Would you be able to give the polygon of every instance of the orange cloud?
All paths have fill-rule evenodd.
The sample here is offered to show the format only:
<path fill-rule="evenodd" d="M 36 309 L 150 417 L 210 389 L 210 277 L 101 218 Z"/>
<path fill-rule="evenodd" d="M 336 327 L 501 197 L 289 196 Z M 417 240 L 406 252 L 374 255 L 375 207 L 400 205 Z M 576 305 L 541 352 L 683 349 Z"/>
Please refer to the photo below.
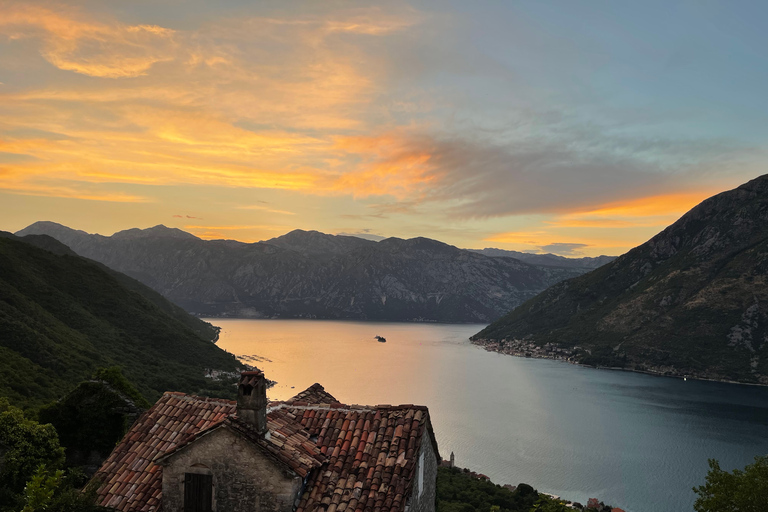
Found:
<path fill-rule="evenodd" d="M 263 229 L 273 229 L 276 227 L 272 225 L 235 225 L 213 226 L 188 225 L 184 228 L 194 230 L 198 229 L 217 230 L 229 231 L 236 230 Z"/>
<path fill-rule="evenodd" d="M 186 184 L 299 190 L 322 195 L 349 193 L 364 195 L 394 192 L 402 196 L 420 174 L 427 157 L 401 154 L 393 160 L 376 162 L 366 156 L 338 149 L 333 134 L 340 130 L 360 129 L 370 100 L 377 92 L 376 67 L 370 66 L 351 37 L 382 37 L 408 28 L 419 21 L 412 11 L 393 15 L 380 8 L 361 9 L 314 18 L 280 20 L 261 18 L 218 20 L 193 30 L 179 31 L 147 24 L 130 25 L 102 17 L 98 19 L 79 10 L 3 2 L 0 33 L 13 37 L 41 40 L 41 54 L 56 67 L 102 78 L 143 77 L 140 81 L 104 81 L 32 88 L 0 94 L 0 133 L 43 132 L 50 137 L 0 136 L 0 150 L 32 157 L 6 166 L 4 172 L 26 179 L 28 189 L 37 178 L 77 182 L 159 185 Z M 264 42 L 271 42 L 283 49 L 282 54 L 264 50 Z M 167 61 L 162 74 L 151 72 L 153 64 Z M 366 159 L 365 168 L 358 169 L 357 160 Z"/>
<path fill-rule="evenodd" d="M 347 155 L 351 155 L 362 160 L 355 169 L 340 176 L 331 187 L 335 190 L 352 192 L 356 197 L 375 195 L 390 195 L 400 198 L 419 196 L 432 183 L 439 179 L 438 171 L 431 163 L 432 156 L 427 145 L 411 142 L 405 134 L 392 132 L 379 136 L 340 137 L 336 141 L 335 148 Z"/>
<path fill-rule="evenodd" d="M 619 254 L 644 242 L 656 233 L 676 220 L 683 214 L 708 197 L 712 195 L 712 191 L 693 191 L 650 196 L 624 201 L 619 201 L 577 211 L 568 212 L 540 221 L 541 229 L 535 230 L 503 232 L 487 237 L 484 241 L 508 245 L 513 248 L 520 250 L 538 249 L 555 244 L 585 244 L 589 249 L 584 251 L 594 255 L 608 253 Z"/>
<path fill-rule="evenodd" d="M 581 237 L 565 236 L 556 233 L 544 231 L 523 231 L 519 232 L 508 232 L 495 234 L 482 240 L 495 243 L 525 245 L 538 248 L 539 247 L 554 244 L 583 244 L 589 247 L 626 249 L 636 246 L 638 242 L 630 239 L 621 239 L 614 237 L 601 237 L 587 236 Z"/>
<path fill-rule="evenodd" d="M 672 223 L 683 214 L 714 193 L 714 190 L 707 190 L 649 196 L 626 201 L 617 201 L 589 209 L 562 214 L 546 223 L 554 227 L 567 228 L 618 228 L 641 227 L 664 227 Z"/>
<path fill-rule="evenodd" d="M 237 209 L 248 210 L 260 210 L 265 211 L 269 213 L 274 213 L 284 215 L 296 215 L 296 213 L 291 211 L 275 209 L 262 205 L 249 205 L 247 206 L 243 206 L 237 207 Z"/>
<path fill-rule="evenodd" d="M 232 232 L 237 232 L 236 239 L 243 242 L 250 243 L 264 239 L 265 235 L 270 237 L 275 235 L 272 233 L 284 233 L 294 228 L 293 227 L 282 225 L 228 225 L 216 226 L 188 225 L 183 228 L 189 231 L 199 237 L 205 239 L 223 239 L 232 237 Z"/>
<path fill-rule="evenodd" d="M 685 213 L 700 202 L 714 194 L 715 190 L 696 191 L 650 196 L 627 201 L 619 201 L 602 205 L 594 209 L 578 213 L 582 215 L 636 217 L 672 215 Z"/>
<path fill-rule="evenodd" d="M 119 78 L 144 75 L 154 63 L 174 59 L 174 31 L 167 28 L 151 25 L 128 25 L 117 23 L 101 23 L 85 20 L 76 13 L 55 12 L 45 7 L 13 2 L 3 2 L 3 15 L 0 19 L 0 30 L 13 39 L 38 36 L 44 41 L 41 53 L 44 58 L 58 68 L 96 77 Z"/>
<path fill-rule="evenodd" d="M 152 202 L 149 198 L 121 192 L 91 191 L 71 185 L 49 185 L 29 182 L 13 183 L 3 180 L 0 184 L 0 191 L 22 195 L 52 197 L 97 201 L 128 203 L 141 203 Z M 0 174 L 4 173 L 0 168 Z"/>

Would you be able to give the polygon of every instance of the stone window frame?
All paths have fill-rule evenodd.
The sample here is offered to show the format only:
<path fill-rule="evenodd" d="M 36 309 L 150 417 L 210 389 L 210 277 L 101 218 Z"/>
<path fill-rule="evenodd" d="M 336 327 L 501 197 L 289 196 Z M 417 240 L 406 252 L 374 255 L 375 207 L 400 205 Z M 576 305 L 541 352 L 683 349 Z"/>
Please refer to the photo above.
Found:
<path fill-rule="evenodd" d="M 178 484 L 180 492 L 180 496 L 182 497 L 182 511 L 184 504 L 185 488 L 184 490 L 186 474 L 190 473 L 195 474 L 208 475 L 212 476 L 212 486 L 211 493 L 212 497 L 211 510 L 213 512 L 217 512 L 216 487 L 216 480 L 211 469 L 203 463 L 196 462 L 185 468 L 183 472 L 180 472 L 178 479 L 179 479 Z"/>
<path fill-rule="evenodd" d="M 420 453 L 418 465 L 418 493 L 419 499 L 422 495 L 424 490 L 424 476 L 425 458 L 424 451 L 420 449 Z"/>

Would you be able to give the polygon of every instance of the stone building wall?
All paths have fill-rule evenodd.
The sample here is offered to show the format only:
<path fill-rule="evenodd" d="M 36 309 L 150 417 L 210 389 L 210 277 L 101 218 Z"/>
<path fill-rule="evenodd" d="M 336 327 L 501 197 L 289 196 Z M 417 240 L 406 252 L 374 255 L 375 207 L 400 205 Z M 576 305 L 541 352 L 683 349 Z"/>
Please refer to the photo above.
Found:
<path fill-rule="evenodd" d="M 225 427 L 221 427 L 200 438 L 163 461 L 163 512 L 184 512 L 184 485 L 185 473 L 210 474 L 213 478 L 213 512 L 290 512 L 293 508 L 295 498 L 301 489 L 302 481 L 299 476 L 289 477 L 285 471 L 250 442 Z"/>
<path fill-rule="evenodd" d="M 437 471 L 438 465 L 437 455 L 433 447 L 429 431 L 425 431 L 422 436 L 420 453 L 413 483 L 411 499 L 409 505 L 408 512 L 434 512 L 435 508 Z M 423 480 L 420 487 L 420 479 L 421 465 L 423 465 Z"/>

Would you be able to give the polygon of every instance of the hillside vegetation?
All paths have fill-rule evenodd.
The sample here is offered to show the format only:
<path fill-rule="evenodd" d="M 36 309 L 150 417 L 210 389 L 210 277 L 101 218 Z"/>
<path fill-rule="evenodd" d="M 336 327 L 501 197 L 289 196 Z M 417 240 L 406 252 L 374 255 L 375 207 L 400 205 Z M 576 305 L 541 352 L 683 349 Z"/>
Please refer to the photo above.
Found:
<path fill-rule="evenodd" d="M 505 345 L 524 340 L 539 345 L 550 343 L 563 347 L 580 347 L 574 359 L 593 365 L 616 366 L 662 373 L 768 384 L 768 181 L 767 175 L 704 201 L 658 235 L 610 263 L 587 274 L 557 284 L 520 306 L 473 337 L 478 342 L 495 342 L 502 352 Z"/>
<path fill-rule="evenodd" d="M 221 392 L 222 383 L 205 378 L 206 368 L 233 371 L 240 367 L 234 357 L 211 343 L 217 329 L 192 317 L 151 290 L 132 279 L 73 254 L 55 240 L 38 237 L 27 240 L 5 234 L 0 240 L 0 394 L 23 406 L 37 406 L 62 396 L 100 367 L 121 366 L 126 375 L 151 402 L 165 390 L 175 390 L 200 393 Z"/>

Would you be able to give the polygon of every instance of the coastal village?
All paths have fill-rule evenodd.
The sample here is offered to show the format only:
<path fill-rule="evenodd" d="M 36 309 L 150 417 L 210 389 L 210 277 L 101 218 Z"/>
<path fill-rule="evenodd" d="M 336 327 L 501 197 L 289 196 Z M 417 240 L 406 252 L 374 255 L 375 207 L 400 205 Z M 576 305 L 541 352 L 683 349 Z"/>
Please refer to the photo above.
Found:
<path fill-rule="evenodd" d="M 561 347 L 553 343 L 547 343 L 543 345 L 538 345 L 531 340 L 508 339 L 499 340 L 479 339 L 470 339 L 471 343 L 491 352 L 520 357 L 545 359 L 566 361 L 573 364 L 591 367 L 593 366 L 582 362 L 582 354 L 591 354 L 590 350 L 579 346 Z M 714 372 L 696 372 L 689 369 L 682 370 L 670 365 L 634 365 L 630 366 L 594 366 L 599 368 L 629 371 L 658 376 L 677 377 L 685 380 L 690 379 L 735 383 L 738 381 L 719 378 Z M 768 383 L 768 379 L 762 379 L 760 383 Z"/>
<path fill-rule="evenodd" d="M 498 340 L 476 339 L 471 343 L 482 347 L 486 350 L 514 356 L 562 360 L 572 362 L 577 362 L 574 356 L 583 349 L 578 346 L 567 348 L 560 347 L 552 343 L 548 343 L 542 346 L 537 345 L 531 341 L 512 339 Z"/>

